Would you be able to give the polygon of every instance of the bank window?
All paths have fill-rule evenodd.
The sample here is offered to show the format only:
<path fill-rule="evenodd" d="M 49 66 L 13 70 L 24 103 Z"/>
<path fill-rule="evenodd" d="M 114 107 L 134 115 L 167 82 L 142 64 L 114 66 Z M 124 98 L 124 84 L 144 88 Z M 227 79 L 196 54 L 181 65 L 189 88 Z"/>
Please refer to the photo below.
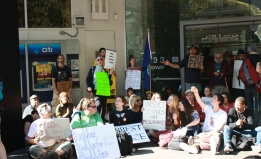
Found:
<path fill-rule="evenodd" d="M 28 28 L 70 28 L 71 26 L 71 0 L 49 0 L 45 1 L 41 0 L 27 0 L 27 9 L 25 12 L 24 7 L 24 0 L 18 0 L 18 24 L 20 28 L 24 28 L 26 27 L 26 23 L 28 24 Z M 25 15 L 27 15 L 27 18 L 25 18 Z"/>

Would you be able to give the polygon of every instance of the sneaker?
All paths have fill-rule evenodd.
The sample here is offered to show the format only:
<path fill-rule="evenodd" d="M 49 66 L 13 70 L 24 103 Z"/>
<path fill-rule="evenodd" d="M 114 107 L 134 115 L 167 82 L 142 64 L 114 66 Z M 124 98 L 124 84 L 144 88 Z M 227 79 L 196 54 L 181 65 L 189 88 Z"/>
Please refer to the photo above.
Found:
<path fill-rule="evenodd" d="M 258 145 L 253 145 L 252 147 L 251 145 L 252 151 L 259 153 L 261 152 L 261 147 Z"/>
<path fill-rule="evenodd" d="M 199 153 L 198 152 L 198 148 L 195 146 L 191 146 L 185 143 L 180 143 L 180 148 L 184 151 L 189 152 L 195 154 Z"/>
<path fill-rule="evenodd" d="M 216 155 L 217 153 L 217 143 L 214 137 L 211 137 L 210 140 L 210 150 L 211 154 Z"/>
<path fill-rule="evenodd" d="M 227 153 L 233 152 L 233 150 L 232 146 L 228 143 L 225 145 L 224 152 Z"/>
<path fill-rule="evenodd" d="M 194 141 L 193 136 L 190 136 L 188 139 L 188 145 L 190 145 L 190 146 L 194 144 Z"/>

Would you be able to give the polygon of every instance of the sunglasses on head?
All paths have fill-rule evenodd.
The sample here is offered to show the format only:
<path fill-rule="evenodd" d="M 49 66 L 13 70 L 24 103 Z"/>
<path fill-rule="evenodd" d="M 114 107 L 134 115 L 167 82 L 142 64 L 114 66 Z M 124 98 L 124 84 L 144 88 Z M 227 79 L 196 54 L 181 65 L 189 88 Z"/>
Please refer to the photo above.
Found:
<path fill-rule="evenodd" d="M 87 106 L 89 109 L 89 107 L 94 108 L 96 108 L 96 104 L 95 106 Z"/>
<path fill-rule="evenodd" d="M 103 61 L 103 59 L 97 59 L 97 61 Z"/>

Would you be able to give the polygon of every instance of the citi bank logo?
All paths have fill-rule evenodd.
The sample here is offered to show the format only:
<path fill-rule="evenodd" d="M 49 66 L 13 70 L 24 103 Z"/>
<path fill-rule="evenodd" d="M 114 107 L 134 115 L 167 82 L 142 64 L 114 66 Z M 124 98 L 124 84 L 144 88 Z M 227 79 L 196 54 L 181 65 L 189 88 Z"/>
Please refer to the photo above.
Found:
<path fill-rule="evenodd" d="M 52 47 L 49 46 L 45 48 L 42 48 L 42 52 L 45 53 L 52 53 L 53 52 Z"/>

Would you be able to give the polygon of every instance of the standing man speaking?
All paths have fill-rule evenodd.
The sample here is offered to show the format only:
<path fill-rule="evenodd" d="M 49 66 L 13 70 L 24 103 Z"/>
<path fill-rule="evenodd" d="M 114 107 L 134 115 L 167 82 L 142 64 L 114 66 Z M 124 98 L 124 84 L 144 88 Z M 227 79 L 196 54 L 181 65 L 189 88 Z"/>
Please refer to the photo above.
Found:
<path fill-rule="evenodd" d="M 71 70 L 68 66 L 64 65 L 64 55 L 58 55 L 57 58 L 57 66 L 54 66 L 51 72 L 51 76 L 53 89 L 53 96 L 51 104 L 52 106 L 52 112 L 54 112 L 56 108 L 56 107 L 59 103 L 58 96 L 59 98 L 59 93 L 62 91 L 59 89 L 68 88 L 68 87 L 70 88 L 66 91 L 67 90 L 62 90 L 67 92 L 69 96 L 69 102 L 70 104 L 72 100 L 71 96 L 72 88 L 72 75 Z M 64 88 L 58 88 L 58 83 L 60 82 L 64 82 L 62 83 L 60 83 L 59 86 L 60 86 Z M 65 82 L 63 81 L 68 81 L 70 82 Z"/>

